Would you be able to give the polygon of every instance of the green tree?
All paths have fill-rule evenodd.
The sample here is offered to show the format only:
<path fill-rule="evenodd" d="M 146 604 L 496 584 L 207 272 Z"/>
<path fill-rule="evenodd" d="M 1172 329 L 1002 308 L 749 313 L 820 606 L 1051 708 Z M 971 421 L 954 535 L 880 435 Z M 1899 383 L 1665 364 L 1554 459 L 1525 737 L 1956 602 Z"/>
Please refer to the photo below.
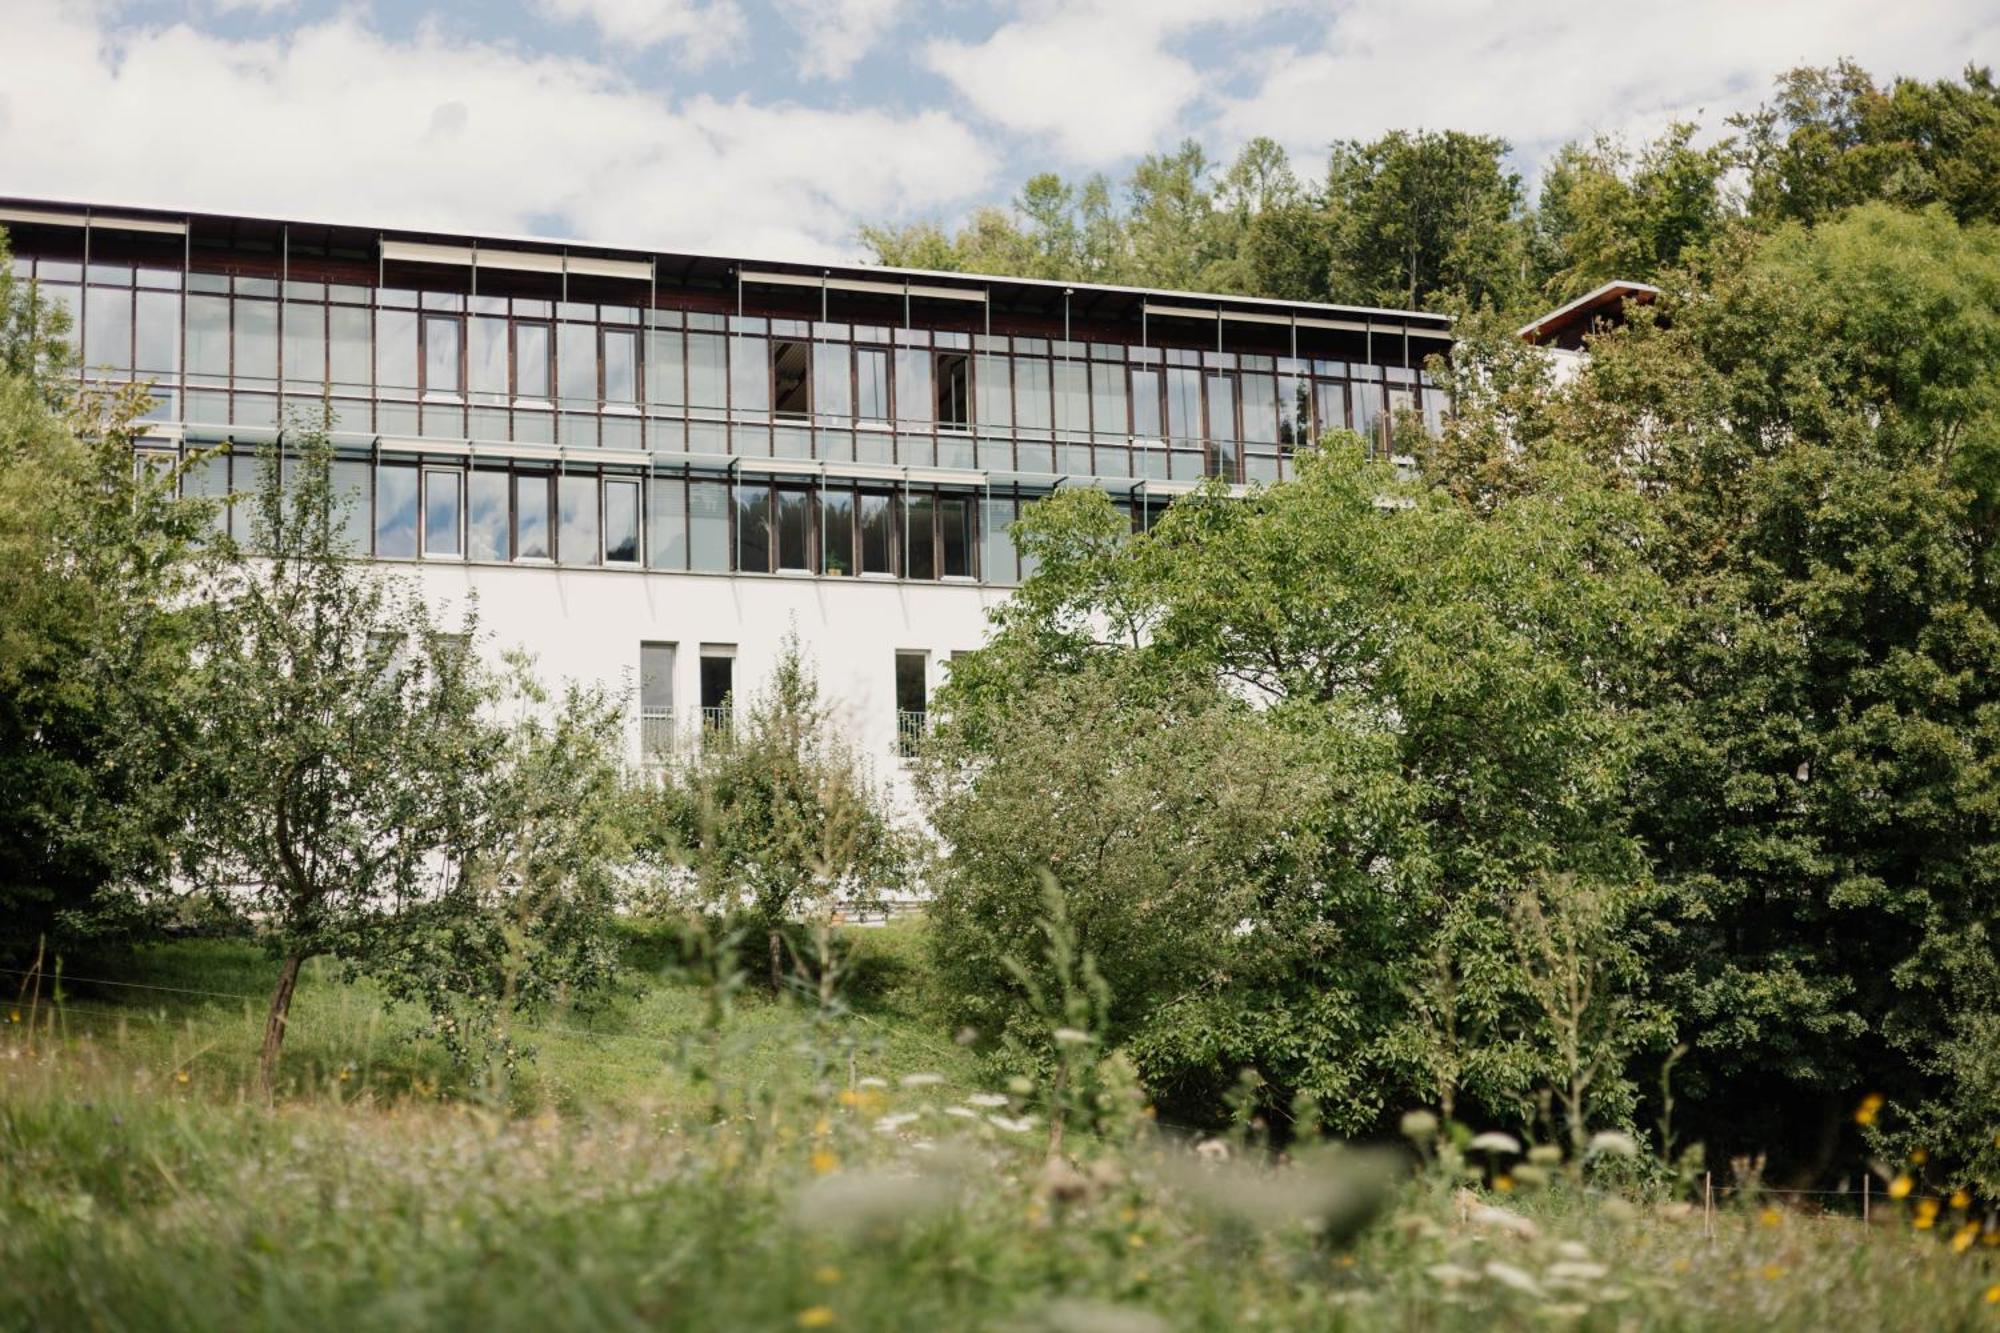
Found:
<path fill-rule="evenodd" d="M 1394 131 L 1372 142 L 1341 140 L 1332 149 L 1327 172 L 1327 207 L 1333 218 L 1331 292 L 1336 301 L 1421 309 L 1452 296 L 1474 305 L 1484 302 L 1512 308 L 1524 295 L 1524 240 L 1518 218 L 1522 203 L 1521 180 L 1502 165 L 1508 146 L 1499 139 L 1450 131 Z"/>
<path fill-rule="evenodd" d="M 695 904 L 765 939 L 771 986 L 777 990 L 784 980 L 784 934 L 790 922 L 874 905 L 883 893 L 903 890 L 914 875 L 916 849 L 863 762 L 837 733 L 810 666 L 804 661 L 795 636 L 788 637 L 766 688 L 732 710 L 732 723 L 704 732 L 699 748 L 667 768 L 644 802 L 640 844 L 688 874 Z"/>
<path fill-rule="evenodd" d="M 0 241 L 0 792 L 0 958 L 19 963 L 46 941 L 54 951 L 70 953 L 138 923 L 118 906 L 136 901 L 119 890 L 165 878 L 182 816 L 173 781 L 189 760 L 186 707 L 191 636 L 186 604 L 207 509 L 178 497 L 175 465 L 135 467 L 134 446 L 148 395 L 142 388 L 112 395 L 78 390 L 62 312 L 16 278 Z"/>
<path fill-rule="evenodd" d="M 192 811 L 194 829 L 189 866 L 195 884 L 248 911 L 282 965 L 269 1007 L 261 1057 L 262 1085 L 271 1093 L 298 975 L 307 959 L 330 955 L 358 972 L 391 963 L 408 948 L 413 934 L 438 928 L 438 909 L 418 906 L 428 901 L 460 902 L 454 884 L 477 859 L 480 807 L 503 747 L 499 734 L 479 717 L 491 694 L 470 644 L 477 627 L 470 612 L 453 633 L 438 627 L 418 593 L 347 557 L 329 476 L 331 452 L 322 432 L 292 430 L 285 459 L 266 453 L 252 525 L 254 551 L 221 573 L 203 612 L 199 751 L 207 760 Z"/>

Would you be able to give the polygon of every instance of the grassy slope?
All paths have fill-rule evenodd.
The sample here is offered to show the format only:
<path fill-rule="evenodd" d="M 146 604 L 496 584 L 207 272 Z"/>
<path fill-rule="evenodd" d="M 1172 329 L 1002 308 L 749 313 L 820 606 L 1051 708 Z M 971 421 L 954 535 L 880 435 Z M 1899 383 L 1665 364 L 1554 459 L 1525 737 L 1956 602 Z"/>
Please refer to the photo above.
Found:
<path fill-rule="evenodd" d="M 856 937 L 874 959 L 859 1016 L 818 1028 L 799 1007 L 745 995 L 716 1044 L 682 1048 L 707 1006 L 699 988 L 661 975 L 635 940 L 630 990 L 605 1012 L 541 1033 L 538 1068 L 507 1100 L 435 1085 L 447 1071 L 434 1054 L 400 1041 L 367 994 L 318 973 L 302 989 L 287 1060 L 296 1084 L 276 1113 L 246 1095 L 262 1008 L 270 965 L 238 945 L 189 941 L 149 951 L 130 980 L 157 987 L 143 1005 L 80 997 L 58 1022 L 0 1028 L 0 1328 L 772 1328 L 1149 1330 L 1163 1327 L 1477 1329 L 1493 1327 L 1871 1329 L 1925 1326 L 2000 1329 L 2000 1249 L 1951 1253 L 1947 1225 L 1919 1232 L 1893 1207 L 1871 1235 L 1852 1222 L 1753 1209 L 1720 1216 L 1712 1240 L 1686 1210 L 1638 1208 L 1566 1176 L 1546 1195 L 1506 1201 L 1541 1220 L 1538 1238 L 1495 1235 L 1465 1220 L 1441 1174 L 1401 1187 L 1389 1216 L 1347 1247 L 1317 1236 L 1312 1218 L 1348 1178 L 1339 1156 L 1281 1171 L 1204 1163 L 1147 1130 L 1135 1107 L 1104 1140 L 1071 1140 L 1076 1169 L 1046 1170 L 1040 1133 L 976 1118 L 965 1102 L 975 1071 L 926 1011 L 914 928 Z M 895 1075 L 943 1074 L 943 1085 L 898 1086 Z"/>

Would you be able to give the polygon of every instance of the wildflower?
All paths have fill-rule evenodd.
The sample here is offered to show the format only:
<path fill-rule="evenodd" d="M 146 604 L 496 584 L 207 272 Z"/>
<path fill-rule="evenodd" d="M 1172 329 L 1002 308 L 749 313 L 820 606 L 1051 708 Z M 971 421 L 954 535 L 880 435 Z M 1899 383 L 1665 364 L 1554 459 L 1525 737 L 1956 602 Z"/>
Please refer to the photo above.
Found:
<path fill-rule="evenodd" d="M 995 1114 L 987 1116 L 988 1122 L 1004 1132 L 1015 1133 L 1028 1132 L 1034 1128 L 1036 1122 L 1032 1116 L 1012 1118 Z"/>
<path fill-rule="evenodd" d="M 813 1329 L 829 1327 L 836 1322 L 836 1315 L 832 1309 L 824 1305 L 815 1305 L 800 1312 L 796 1322 L 800 1328 Z"/>
<path fill-rule="evenodd" d="M 1962 1188 L 1958 1188 L 1950 1197 L 1950 1207 L 1957 1211 L 1963 1211 L 1969 1208 L 1971 1200 L 1969 1192 Z"/>
<path fill-rule="evenodd" d="M 978 1114 L 970 1108 L 962 1105 L 955 1105 L 944 1108 L 945 1114 L 958 1118 L 973 1119 L 978 1118 Z"/>
<path fill-rule="evenodd" d="M 177 1083 L 184 1085 L 190 1083 L 190 1076 L 188 1070 L 182 1069 L 177 1071 L 175 1076 Z"/>
<path fill-rule="evenodd" d="M 1485 1275 L 1499 1284 L 1526 1295 L 1540 1297 L 1543 1293 L 1540 1285 L 1532 1275 L 1517 1267 L 1500 1261 L 1488 1261 L 1484 1267 Z"/>
<path fill-rule="evenodd" d="M 1778 1227 L 1782 1221 L 1782 1215 L 1776 1208 L 1766 1207 L 1760 1213 L 1760 1223 L 1767 1227 Z"/>
<path fill-rule="evenodd" d="M 1933 1199 L 1923 1199 L 1917 1204 L 1913 1224 L 1918 1230 L 1930 1230 L 1934 1225 L 1939 1209 L 1937 1201 Z"/>
<path fill-rule="evenodd" d="M 1404 1137 L 1416 1142 L 1426 1142 L 1435 1135 L 1439 1126 L 1437 1117 L 1427 1110 L 1413 1110 L 1405 1114 L 1401 1120 L 1401 1131 Z"/>
<path fill-rule="evenodd" d="M 2000 1283 L 1996 1283 L 1986 1290 L 1984 1298 L 1987 1304 L 2000 1305 Z"/>
<path fill-rule="evenodd" d="M 1058 1027 L 1052 1034 L 1053 1039 L 1059 1046 L 1076 1046 L 1090 1043 L 1093 1039 L 1089 1033 L 1070 1027 Z"/>
<path fill-rule="evenodd" d="M 1775 1264 L 1767 1264 L 1760 1271 L 1760 1276 L 1767 1281 L 1775 1281 L 1784 1275 L 1786 1270 L 1783 1266 Z"/>
<path fill-rule="evenodd" d="M 1855 1122 L 1862 1127 L 1873 1126 L 1884 1103 L 1884 1099 L 1880 1093 L 1869 1093 L 1861 1102 L 1854 1115 Z"/>
<path fill-rule="evenodd" d="M 22 1022 L 22 1015 L 20 1010 L 17 1008 L 10 1011 L 9 1022 L 14 1024 L 18 1024 Z"/>
<path fill-rule="evenodd" d="M 892 1134 L 904 1126 L 919 1119 L 919 1115 L 912 1112 L 884 1116 L 876 1121 L 874 1127 L 877 1133 Z"/>
<path fill-rule="evenodd" d="M 1519 1188 L 1534 1189 L 1539 1188 L 1548 1182 L 1548 1174 L 1545 1168 L 1531 1162 L 1518 1166 L 1512 1173 L 1512 1183 Z"/>
<path fill-rule="evenodd" d="M 1912 1164 L 1921 1165 L 1928 1161 L 1928 1150 L 1922 1147 L 1918 1147 L 1911 1150 L 1909 1160 Z"/>
<path fill-rule="evenodd" d="M 839 1164 L 838 1159 L 832 1152 L 822 1148 L 814 1151 L 809 1158 L 809 1166 L 814 1175 L 825 1175 L 837 1170 Z"/>
<path fill-rule="evenodd" d="M 887 1080 L 874 1076 L 866 1076 L 856 1080 L 856 1086 L 860 1088 L 879 1089 L 886 1089 L 888 1085 Z"/>
<path fill-rule="evenodd" d="M 1501 1174 L 1493 1179 L 1492 1186 L 1495 1191 L 1503 1193 L 1511 1193 L 1515 1188 L 1515 1182 L 1512 1176 L 1505 1174 Z"/>
<path fill-rule="evenodd" d="M 1900 1200 L 1906 1197 L 1911 1191 L 1913 1187 L 1913 1180 L 1907 1174 L 1900 1174 L 1889 1183 L 1887 1193 L 1892 1200 Z"/>
<path fill-rule="evenodd" d="M 1006 1106 L 1009 1099 L 1003 1095 L 988 1093 L 971 1094 L 966 1100 L 969 1104 L 978 1107 L 992 1109 Z"/>
<path fill-rule="evenodd" d="M 1599 1263 L 1569 1260 L 1552 1263 L 1544 1273 L 1544 1280 L 1553 1285 L 1590 1285 L 1599 1282 L 1609 1274 L 1608 1267 Z"/>
<path fill-rule="evenodd" d="M 1603 1155 L 1631 1158 L 1638 1154 L 1638 1145 L 1630 1135 L 1614 1130 L 1599 1131 L 1590 1139 L 1585 1155 L 1593 1157 Z"/>
<path fill-rule="evenodd" d="M 900 1081 L 903 1088 L 914 1088 L 941 1085 L 945 1080 L 941 1074 L 927 1072 L 921 1072 L 903 1076 Z"/>
<path fill-rule="evenodd" d="M 1145 1238 L 1141 1233 L 1134 1231 L 1128 1237 L 1128 1245 L 1132 1248 L 1143 1248 L 1146 1244 Z"/>
<path fill-rule="evenodd" d="M 1555 1145 L 1539 1144 L 1530 1148 L 1527 1155 L 1531 1164 L 1544 1167 L 1559 1165 L 1562 1159 L 1562 1150 Z"/>
<path fill-rule="evenodd" d="M 814 1280 L 824 1285 L 836 1285 L 841 1281 L 842 1275 L 841 1271 L 838 1267 L 829 1264 L 818 1267 L 813 1274 Z"/>
<path fill-rule="evenodd" d="M 1473 1138 L 1468 1145 L 1469 1151 L 1517 1155 L 1521 1154 L 1521 1144 L 1513 1136 L 1500 1131 L 1488 1131 Z"/>
<path fill-rule="evenodd" d="M 1975 1223 L 1966 1223 L 1955 1233 L 1951 1242 L 1951 1248 L 1956 1253 L 1964 1253 L 1970 1249 L 1977 1239 L 1980 1227 Z"/>

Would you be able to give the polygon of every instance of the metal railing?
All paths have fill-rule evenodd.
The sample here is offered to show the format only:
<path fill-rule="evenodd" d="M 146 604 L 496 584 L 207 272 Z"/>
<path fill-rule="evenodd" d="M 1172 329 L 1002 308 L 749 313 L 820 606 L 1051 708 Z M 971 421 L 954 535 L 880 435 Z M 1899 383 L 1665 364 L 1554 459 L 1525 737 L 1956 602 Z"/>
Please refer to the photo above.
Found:
<path fill-rule="evenodd" d="M 647 709 L 641 711 L 640 725 L 641 757 L 646 764 L 663 764 L 672 758 L 675 741 L 675 720 L 671 710 Z"/>
<path fill-rule="evenodd" d="M 905 760 L 916 756 L 927 728 L 927 712 L 923 710 L 898 710 L 896 748 L 897 755 Z"/>
<path fill-rule="evenodd" d="M 733 730 L 733 710 L 729 705 L 700 708 L 701 731 L 704 737 L 726 735 Z"/>

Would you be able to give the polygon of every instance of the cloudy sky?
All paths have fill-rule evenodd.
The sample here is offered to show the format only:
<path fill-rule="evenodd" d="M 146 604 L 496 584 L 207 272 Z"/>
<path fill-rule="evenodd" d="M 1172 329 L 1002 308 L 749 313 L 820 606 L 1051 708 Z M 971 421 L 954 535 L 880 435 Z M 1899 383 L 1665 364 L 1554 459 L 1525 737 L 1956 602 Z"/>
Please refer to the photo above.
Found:
<path fill-rule="evenodd" d="M 0 194 L 89 199 L 804 258 L 853 256 L 863 220 L 954 219 L 981 202 L 1004 201 L 1032 170 L 1123 172 L 1137 156 L 1193 135 L 1223 157 L 1251 135 L 1269 134 L 1314 168 L 1329 140 L 1401 127 L 1461 128 L 1508 138 L 1524 173 L 1559 142 L 1603 131 L 1645 134 L 1682 115 L 1713 123 L 1762 99 L 1778 70 L 1853 55 L 1879 75 L 1954 76 L 1969 60 L 2000 64 L 2000 7 L 1987 0 L 1693 0 L 1582 4 L 1504 0 L 371 0 L 0 0 Z"/>

